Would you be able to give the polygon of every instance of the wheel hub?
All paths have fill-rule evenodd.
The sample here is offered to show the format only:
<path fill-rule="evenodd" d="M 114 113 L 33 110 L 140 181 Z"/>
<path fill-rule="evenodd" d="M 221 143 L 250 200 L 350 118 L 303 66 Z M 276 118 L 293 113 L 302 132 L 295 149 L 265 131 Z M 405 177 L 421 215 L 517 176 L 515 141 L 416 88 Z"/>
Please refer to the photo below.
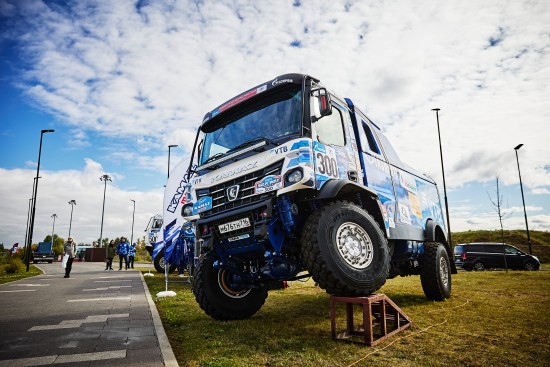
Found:
<path fill-rule="evenodd" d="M 447 261 L 442 256 L 440 259 L 439 269 L 441 281 L 444 286 L 447 287 L 449 283 L 449 277 L 448 266 Z"/>
<path fill-rule="evenodd" d="M 243 298 L 247 296 L 251 291 L 251 289 L 244 289 L 236 290 L 238 289 L 233 289 L 229 283 L 230 277 L 230 273 L 225 270 L 220 270 L 218 273 L 218 282 L 219 286 L 223 293 L 232 298 Z"/>
<path fill-rule="evenodd" d="M 360 226 L 351 222 L 346 222 L 339 226 L 336 235 L 337 249 L 341 257 L 347 264 L 356 269 L 365 269 L 372 263 L 373 257 L 373 245 L 371 240 L 366 231 Z"/>

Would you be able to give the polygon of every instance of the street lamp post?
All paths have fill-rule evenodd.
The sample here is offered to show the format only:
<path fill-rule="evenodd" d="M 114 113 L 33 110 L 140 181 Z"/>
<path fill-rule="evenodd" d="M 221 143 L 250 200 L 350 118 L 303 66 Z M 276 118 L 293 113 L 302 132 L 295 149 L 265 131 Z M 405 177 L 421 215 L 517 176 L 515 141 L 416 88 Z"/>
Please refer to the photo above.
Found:
<path fill-rule="evenodd" d="M 75 199 L 71 200 L 67 203 L 71 205 L 71 210 L 70 223 L 69 232 L 68 236 L 70 237 L 71 235 L 72 221 L 74 205 L 76 205 L 76 201 L 74 200 Z"/>
<path fill-rule="evenodd" d="M 54 245 L 54 236 L 55 224 L 55 220 L 57 216 L 58 215 L 54 213 L 51 217 L 53 218 L 52 234 L 51 238 L 52 244 L 53 247 Z"/>
<path fill-rule="evenodd" d="M 30 253 L 31 249 L 33 232 L 34 228 L 35 215 L 36 205 L 37 192 L 40 164 L 41 155 L 42 141 L 44 133 L 54 132 L 56 130 L 50 129 L 45 130 L 41 130 L 41 135 L 40 140 L 38 160 L 37 168 L 37 172 L 36 176 L 34 180 L 33 191 L 31 218 L 29 226 L 29 234 L 27 239 L 26 248 L 26 270 L 28 273 L 29 269 Z"/>
<path fill-rule="evenodd" d="M 104 181 L 105 184 L 104 189 L 103 205 L 102 212 L 101 227 L 100 234 L 100 238 L 99 247 L 103 246 L 102 245 L 102 235 L 104 219 L 105 198 L 106 194 L 106 187 L 107 181 L 112 181 L 110 176 L 106 174 L 105 174 L 100 177 L 101 182 L 102 181 Z"/>
<path fill-rule="evenodd" d="M 168 177 L 169 179 L 170 169 L 170 152 L 171 148 L 178 147 L 178 145 L 169 145 L 168 148 Z"/>
<path fill-rule="evenodd" d="M 133 211 L 132 222 L 131 239 L 130 243 L 132 246 L 133 242 L 133 238 L 134 226 L 135 210 L 135 200 L 131 199 L 131 200 L 133 203 Z"/>
<path fill-rule="evenodd" d="M 529 253 L 532 254 L 531 242 L 530 238 L 530 234 L 529 230 L 525 204 L 524 195 L 522 184 L 521 174 L 520 169 L 518 154 L 518 150 L 524 145 L 520 144 L 514 148 L 516 155 L 516 157 L 518 169 L 520 184 L 521 193 L 524 212 L 525 221 L 527 233 L 528 243 Z"/>
<path fill-rule="evenodd" d="M 441 165 L 442 169 L 442 173 L 444 193 L 444 197 L 446 213 L 447 225 L 449 244 L 452 250 L 452 241 L 451 230 L 449 210 L 447 195 L 446 188 L 446 184 L 443 158 L 441 140 L 439 122 L 439 118 L 438 113 L 440 110 L 439 108 L 435 108 L 431 110 L 436 112 L 437 125 L 439 142 L 440 154 Z"/>

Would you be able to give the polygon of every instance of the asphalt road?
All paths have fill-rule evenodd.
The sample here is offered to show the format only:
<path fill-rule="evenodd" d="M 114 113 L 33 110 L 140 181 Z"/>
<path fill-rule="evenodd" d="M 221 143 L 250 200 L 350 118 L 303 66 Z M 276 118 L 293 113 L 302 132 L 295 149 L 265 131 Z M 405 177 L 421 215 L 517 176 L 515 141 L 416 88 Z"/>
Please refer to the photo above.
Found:
<path fill-rule="evenodd" d="M 104 271 L 104 263 L 74 262 L 70 278 L 65 278 L 60 263 L 38 265 L 46 274 L 6 284 L 0 286 L 0 308 L 2 312 L 0 319 L 0 366 L 34 366 L 56 364 L 70 366 L 178 366 L 155 308 L 140 272 L 132 270 Z"/>

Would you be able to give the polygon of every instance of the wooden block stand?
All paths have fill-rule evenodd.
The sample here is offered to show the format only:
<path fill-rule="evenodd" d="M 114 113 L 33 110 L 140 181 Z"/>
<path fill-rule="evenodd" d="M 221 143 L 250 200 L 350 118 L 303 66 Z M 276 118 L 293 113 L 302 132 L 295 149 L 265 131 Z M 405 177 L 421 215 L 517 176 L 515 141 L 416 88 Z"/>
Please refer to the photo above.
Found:
<path fill-rule="evenodd" d="M 331 331 L 332 338 L 338 340 L 363 343 L 372 347 L 389 337 L 411 326 L 411 319 L 392 301 L 384 294 L 375 294 L 364 297 L 354 297 L 330 296 Z M 341 303 L 345 303 L 346 311 L 346 331 L 337 334 L 336 330 L 336 313 L 335 306 L 337 302 Z M 353 304 L 361 305 L 363 316 L 362 324 L 354 328 Z"/>

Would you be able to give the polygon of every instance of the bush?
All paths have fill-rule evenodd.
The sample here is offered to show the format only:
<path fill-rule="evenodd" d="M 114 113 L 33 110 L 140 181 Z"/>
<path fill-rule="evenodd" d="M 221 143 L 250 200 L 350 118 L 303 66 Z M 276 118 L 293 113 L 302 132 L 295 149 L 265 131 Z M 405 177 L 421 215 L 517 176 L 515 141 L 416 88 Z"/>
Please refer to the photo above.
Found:
<path fill-rule="evenodd" d="M 25 266 L 21 260 L 15 257 L 11 257 L 10 259 L 0 266 L 0 273 L 7 274 L 14 274 L 22 272 L 25 270 Z"/>

